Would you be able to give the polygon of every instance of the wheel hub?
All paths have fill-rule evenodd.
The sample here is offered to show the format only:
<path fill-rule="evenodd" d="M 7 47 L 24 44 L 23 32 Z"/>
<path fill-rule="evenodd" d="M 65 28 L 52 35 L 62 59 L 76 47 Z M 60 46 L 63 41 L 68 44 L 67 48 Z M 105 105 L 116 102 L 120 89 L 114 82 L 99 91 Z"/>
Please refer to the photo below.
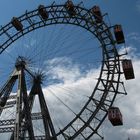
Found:
<path fill-rule="evenodd" d="M 27 62 L 25 58 L 21 56 L 17 56 L 19 57 L 16 59 L 15 67 L 18 69 L 25 68 L 25 67 L 27 64 Z"/>

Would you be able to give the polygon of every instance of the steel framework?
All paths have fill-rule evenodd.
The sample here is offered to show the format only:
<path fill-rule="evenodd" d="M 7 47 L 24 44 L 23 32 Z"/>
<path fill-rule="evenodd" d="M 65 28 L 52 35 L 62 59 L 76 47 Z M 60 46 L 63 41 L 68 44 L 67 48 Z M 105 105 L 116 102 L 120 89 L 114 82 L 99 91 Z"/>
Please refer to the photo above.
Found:
<path fill-rule="evenodd" d="M 25 139 L 36 140 L 58 140 L 60 135 L 62 137 L 66 140 L 71 140 L 80 138 L 86 140 L 91 139 L 95 135 L 103 138 L 98 131 L 103 122 L 107 116 L 108 110 L 112 105 L 118 93 L 119 94 L 126 94 L 125 89 L 124 92 L 119 90 L 119 86 L 123 86 L 123 82 L 120 80 L 121 72 L 120 58 L 122 55 L 118 53 L 115 40 L 112 35 L 111 28 L 104 22 L 96 24 L 93 14 L 90 9 L 87 9 L 79 5 L 73 7 L 76 13 L 74 16 L 70 16 L 65 7 L 65 5 L 57 5 L 53 3 L 52 5 L 45 7 L 46 11 L 47 11 L 49 16 L 47 20 L 42 19 L 38 12 L 38 9 L 28 12 L 17 18 L 23 25 L 23 31 L 17 31 L 11 23 L 11 22 L 4 26 L 0 30 L 0 53 L 3 53 L 11 44 L 24 35 L 36 29 L 55 24 L 70 24 L 78 26 L 87 30 L 93 34 L 99 41 L 101 45 L 102 55 L 102 65 L 99 77 L 96 85 L 90 97 L 79 113 L 76 114 L 74 119 L 69 123 L 62 129 L 57 133 L 56 133 L 44 97 L 41 85 L 40 75 L 35 75 L 29 71 L 24 60 L 20 59 L 16 60 L 19 62 L 16 66 L 15 64 L 15 69 L 9 79 L 0 91 L 0 95 L 1 99 L 5 99 L 4 106 L 0 108 L 1 113 L 6 107 L 14 106 L 12 105 L 16 104 L 16 119 L 4 120 L 0 120 L 0 126 L 4 126 L 0 129 L 0 133 L 12 132 L 11 140 Z M 32 120 L 36 120 L 41 118 L 43 121 L 45 131 L 45 135 L 41 136 L 35 136 L 32 123 Z M 29 73 L 33 77 L 34 81 L 29 96 L 27 92 L 25 76 L 25 71 Z M 31 113 L 32 108 L 34 101 L 35 96 L 38 96 L 40 103 L 41 108 L 41 112 L 37 113 Z M 16 81 L 18 81 L 18 90 L 17 95 L 10 95 L 12 89 Z M 81 124 L 78 128 L 74 126 L 77 122 Z M 9 99 L 16 99 L 10 103 Z M 88 132 L 85 136 L 86 130 Z M 86 113 L 86 119 L 84 116 Z M 28 131 L 28 137 L 26 134 Z"/>

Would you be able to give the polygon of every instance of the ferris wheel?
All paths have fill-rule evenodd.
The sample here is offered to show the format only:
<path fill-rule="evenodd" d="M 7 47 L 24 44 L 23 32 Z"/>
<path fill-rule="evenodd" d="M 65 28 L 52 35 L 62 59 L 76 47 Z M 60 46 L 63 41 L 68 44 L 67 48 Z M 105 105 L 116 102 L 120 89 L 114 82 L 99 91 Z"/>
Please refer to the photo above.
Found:
<path fill-rule="evenodd" d="M 0 54 L 1 62 L 0 67 L 1 71 L 0 108 L 0 134 L 1 132 L 3 137 L 6 132 L 10 135 L 4 139 L 17 140 L 21 139 L 40 140 L 90 140 L 99 138 L 103 139 L 99 129 L 107 116 L 114 126 L 123 124 L 122 115 L 118 107 L 114 107 L 113 104 L 117 95 L 126 93 L 121 75 L 124 75 L 127 80 L 134 78 L 134 75 L 132 63 L 130 59 L 122 59 L 122 56 L 127 54 L 120 54 L 118 45 L 125 43 L 123 32 L 121 25 L 116 25 L 112 26 L 108 25 L 104 19 L 104 16 L 98 6 L 94 6 L 90 9 L 86 9 L 82 4 L 75 5 L 72 1 L 68 0 L 67 2 L 61 5 L 53 4 L 49 6 L 39 5 L 37 9 L 27 12 L 19 17 L 13 17 L 11 21 L 0 29 Z"/>

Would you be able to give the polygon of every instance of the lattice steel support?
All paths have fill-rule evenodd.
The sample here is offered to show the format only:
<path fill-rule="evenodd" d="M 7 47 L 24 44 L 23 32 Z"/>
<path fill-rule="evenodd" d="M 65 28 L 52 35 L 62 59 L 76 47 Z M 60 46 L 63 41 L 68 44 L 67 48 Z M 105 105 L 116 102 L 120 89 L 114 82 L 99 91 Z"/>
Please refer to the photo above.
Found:
<path fill-rule="evenodd" d="M 35 94 L 38 94 L 40 104 L 41 112 L 43 120 L 44 127 L 45 131 L 45 139 L 48 140 L 57 140 L 55 130 L 51 119 L 47 105 L 45 100 L 41 86 L 40 77 L 38 80 L 38 76 L 37 78 L 35 78 L 33 87 L 36 88 L 33 90 L 37 93 Z"/>
<path fill-rule="evenodd" d="M 31 114 L 30 109 L 29 102 L 27 94 L 26 84 L 25 79 L 24 72 L 22 69 L 22 75 L 23 75 L 22 79 L 23 87 L 23 97 L 24 107 L 26 111 L 25 116 L 25 122 L 29 135 L 30 140 L 34 140 L 34 135 L 32 122 L 31 118 Z"/>
<path fill-rule="evenodd" d="M 21 116 L 22 104 L 22 96 L 21 91 L 22 93 L 21 88 L 21 84 L 22 86 L 21 80 L 22 82 L 21 77 L 21 71 L 22 70 L 18 71 L 18 80 L 19 78 L 18 86 L 17 97 L 16 112 L 16 122 L 14 132 L 14 140 L 19 140 L 20 134 L 21 121 L 20 120 Z"/>
<path fill-rule="evenodd" d="M 22 137 L 21 136 L 22 129 L 24 129 L 21 124 L 22 120 L 23 111 L 22 110 L 22 102 L 24 103 L 24 107 L 26 111 L 25 116 L 25 125 L 26 123 L 25 127 L 27 128 L 30 140 L 34 140 L 34 135 L 32 123 L 31 118 L 31 114 L 29 106 L 27 93 L 26 84 L 25 80 L 24 71 L 23 67 L 20 67 L 19 71 L 18 69 L 18 81 L 19 79 L 18 86 L 17 98 L 16 111 L 16 122 L 14 132 L 14 140 L 18 140 Z M 13 135 L 12 134 L 11 139 L 13 139 Z"/>

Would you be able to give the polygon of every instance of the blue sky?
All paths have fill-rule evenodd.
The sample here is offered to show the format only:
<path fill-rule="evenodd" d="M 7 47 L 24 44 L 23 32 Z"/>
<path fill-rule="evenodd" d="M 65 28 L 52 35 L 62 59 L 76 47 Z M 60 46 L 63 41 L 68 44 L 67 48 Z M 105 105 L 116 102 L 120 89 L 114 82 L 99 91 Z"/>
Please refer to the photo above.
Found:
<path fill-rule="evenodd" d="M 139 77 L 140 61 L 140 47 L 139 49 L 140 43 L 140 0 L 129 0 L 125 1 L 119 0 L 83 0 L 84 4 L 86 8 L 90 8 L 94 5 L 99 5 L 103 13 L 109 13 L 109 20 L 112 25 L 117 24 L 122 24 L 126 40 L 126 46 L 128 49 L 129 57 L 133 59 L 134 63 L 134 67 L 136 78 L 135 80 L 125 82 L 126 88 L 129 94 L 125 97 L 120 97 L 116 100 L 115 104 L 121 108 L 124 115 L 124 126 L 120 127 L 114 128 L 110 125 L 109 121 L 105 121 L 102 127 L 102 132 L 106 140 L 113 140 L 111 139 L 118 140 L 116 139 L 122 140 L 126 140 L 128 136 L 133 140 L 139 140 L 140 134 L 140 109 L 139 105 L 140 105 L 139 101 L 140 97 L 139 98 L 138 94 L 140 90 L 139 85 L 140 75 Z M 85 66 L 90 68 L 86 71 L 84 67 L 79 64 L 75 63 L 72 65 L 73 61 L 69 59 L 65 62 L 64 60 L 62 61 L 63 58 L 59 58 L 62 64 L 57 66 L 54 70 L 48 73 L 54 77 L 50 80 L 56 80 L 56 84 L 60 79 L 64 83 L 63 87 L 74 87 L 83 83 L 86 81 L 90 83 L 89 77 L 93 76 L 95 78 L 98 73 L 98 67 L 96 67 L 97 73 L 92 71 L 93 66 Z M 27 10 L 29 11 L 35 9 L 39 4 L 50 5 L 54 0 L 25 0 L 21 1 L 17 0 L 1 0 L 0 5 L 0 25 L 4 25 L 10 22 L 11 18 L 14 16 L 19 16 L 23 14 Z M 14 44 L 17 49 L 18 45 L 23 43 L 23 41 L 30 42 L 30 46 L 36 44 L 34 37 L 39 36 L 35 33 L 32 40 L 26 39 L 26 38 Z M 75 36 L 86 31 L 77 29 L 78 30 L 74 32 Z M 56 0 L 57 5 L 65 2 L 65 0 Z M 53 59 L 47 63 L 47 65 L 57 63 Z M 56 30 L 53 34 L 59 34 L 60 28 L 53 27 L 58 30 Z M 89 39 L 93 38 L 88 33 L 81 39 L 88 37 Z M 76 5 L 81 0 L 73 0 Z M 50 35 L 52 28 L 47 29 Z M 66 30 L 70 27 L 64 27 L 63 31 Z M 5 62 L 9 61 L 10 57 L 5 60 L 4 58 Z M 65 64 L 69 64 L 69 67 L 64 67 Z M 23 44 L 26 46 L 28 51 L 28 44 Z M 86 61 L 91 59 L 89 56 Z M 71 73 L 75 72 L 74 77 Z M 73 83 L 76 78 L 75 86 Z M 87 88 L 82 90 L 87 91 Z M 88 44 L 91 45 L 92 41 Z M 70 43 L 68 41 L 66 45 Z M 75 29 L 74 27 L 70 29 Z M 52 75 L 53 71 L 55 73 Z M 90 87 L 92 85 L 87 85 Z M 67 33 L 66 31 L 64 35 Z M 108 19 L 108 17 L 105 18 Z M 21 51 L 21 49 L 18 50 Z M 85 73 L 82 72 L 85 71 Z M 52 41 L 53 43 L 53 38 Z M 132 113 L 133 110 L 133 115 Z"/>

